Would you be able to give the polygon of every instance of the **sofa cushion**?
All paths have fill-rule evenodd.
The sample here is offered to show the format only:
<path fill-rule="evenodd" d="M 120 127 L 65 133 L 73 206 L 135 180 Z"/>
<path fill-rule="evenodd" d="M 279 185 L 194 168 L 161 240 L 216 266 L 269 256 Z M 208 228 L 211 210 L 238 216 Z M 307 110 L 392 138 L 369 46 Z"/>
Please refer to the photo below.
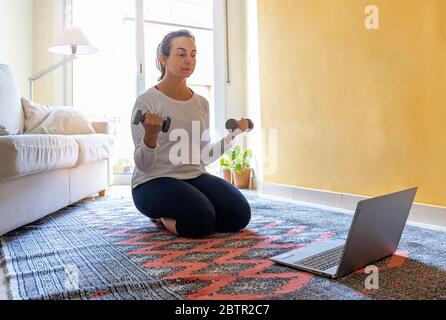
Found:
<path fill-rule="evenodd" d="M 26 134 L 57 134 L 61 135 L 82 134 L 92 134 L 96 132 L 92 126 L 91 123 L 83 113 L 73 107 L 65 106 L 50 106 L 39 104 L 22 97 L 22 104 L 25 114 L 25 121 L 24 128 Z"/>
<path fill-rule="evenodd" d="M 97 133 L 108 134 L 112 134 L 112 129 L 109 122 L 103 121 L 97 121 L 91 123 L 92 126 L 96 132 Z"/>
<path fill-rule="evenodd" d="M 78 145 L 75 140 L 67 136 L 47 135 L 18 135 L 14 136 L 6 136 L 0 137 L 0 181 L 57 169 L 70 168 L 76 164 L 78 157 Z"/>
<path fill-rule="evenodd" d="M 24 113 L 22 107 L 18 87 L 17 89 L 15 78 L 9 66 L 4 64 L 0 64 L 0 125 L 4 127 L 9 132 L 16 132 L 23 133 L 24 127 Z"/>
<path fill-rule="evenodd" d="M 91 134 L 89 135 L 71 135 L 70 137 L 74 139 L 77 143 L 79 147 L 79 153 L 78 160 L 75 166 L 77 167 L 82 164 L 91 163 L 100 160 L 106 159 L 111 157 L 113 146 L 113 140 L 112 136 L 104 134 Z"/>

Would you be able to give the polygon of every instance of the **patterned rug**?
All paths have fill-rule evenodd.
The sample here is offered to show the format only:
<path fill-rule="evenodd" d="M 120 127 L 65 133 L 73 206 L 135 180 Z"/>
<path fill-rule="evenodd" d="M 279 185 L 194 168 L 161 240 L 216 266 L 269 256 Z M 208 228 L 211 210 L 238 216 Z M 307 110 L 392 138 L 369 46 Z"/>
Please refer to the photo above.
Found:
<path fill-rule="evenodd" d="M 220 233 L 198 241 L 172 235 L 137 212 L 130 198 L 105 198 L 98 200 L 81 202 L 0 237 L 2 254 L 1 260 L 6 270 L 10 299 L 144 299 L 159 300 L 196 299 L 204 300 L 261 299 L 446 299 L 446 233 L 412 226 L 406 225 L 397 254 L 377 263 L 379 288 L 366 288 L 368 274 L 361 270 L 335 281 L 272 263 L 269 257 L 328 238 L 345 238 L 352 219 L 350 215 L 270 200 L 248 193 L 247 197 L 252 207 L 252 219 L 247 229 L 239 233 Z"/>

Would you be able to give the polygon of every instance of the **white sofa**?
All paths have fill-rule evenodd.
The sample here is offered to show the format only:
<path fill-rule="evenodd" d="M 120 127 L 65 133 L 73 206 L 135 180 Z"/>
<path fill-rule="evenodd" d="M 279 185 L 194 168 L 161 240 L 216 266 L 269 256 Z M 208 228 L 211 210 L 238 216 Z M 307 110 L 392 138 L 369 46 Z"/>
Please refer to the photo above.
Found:
<path fill-rule="evenodd" d="M 7 128 L 11 131 L 18 130 L 18 135 L 12 135 L 0 136 L 0 236 L 14 229 L 39 219 L 64 207 L 96 193 L 103 195 L 110 184 L 110 159 L 112 151 L 113 139 L 108 133 L 108 123 L 91 123 L 97 134 L 69 135 L 23 134 L 24 130 L 25 116 L 15 79 L 8 65 L 0 64 L 0 126 Z"/>

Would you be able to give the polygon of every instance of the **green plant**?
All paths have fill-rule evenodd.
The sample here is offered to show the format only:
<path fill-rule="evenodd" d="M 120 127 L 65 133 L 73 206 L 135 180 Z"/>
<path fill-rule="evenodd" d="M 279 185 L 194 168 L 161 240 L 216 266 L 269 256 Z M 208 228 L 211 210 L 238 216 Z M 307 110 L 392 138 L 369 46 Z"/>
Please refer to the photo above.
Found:
<path fill-rule="evenodd" d="M 231 154 L 230 156 L 231 150 L 229 150 L 225 152 L 220 159 L 220 164 L 221 168 L 225 171 L 226 170 L 231 170 Z"/>
<path fill-rule="evenodd" d="M 240 146 L 235 146 L 230 153 L 231 167 L 235 172 L 240 173 L 248 169 L 250 169 L 250 163 L 252 156 L 252 151 L 249 149 L 241 150 Z"/>
<path fill-rule="evenodd" d="M 230 170 L 235 172 L 240 173 L 250 168 L 250 162 L 252 158 L 252 149 L 246 149 L 242 150 L 238 145 L 232 149 L 228 150 L 224 153 L 220 159 L 220 165 L 223 170 Z"/>
<path fill-rule="evenodd" d="M 128 159 L 124 158 L 120 158 L 115 164 L 114 167 L 118 168 L 122 168 L 125 167 L 130 166 L 130 161 Z"/>

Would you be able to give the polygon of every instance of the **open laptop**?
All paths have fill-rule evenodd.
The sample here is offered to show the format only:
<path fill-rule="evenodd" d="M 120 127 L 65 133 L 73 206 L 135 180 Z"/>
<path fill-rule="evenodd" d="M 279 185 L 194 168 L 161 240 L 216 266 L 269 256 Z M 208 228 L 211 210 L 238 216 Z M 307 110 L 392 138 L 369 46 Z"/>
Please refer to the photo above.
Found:
<path fill-rule="evenodd" d="M 386 195 L 364 200 L 358 202 L 347 240 L 326 240 L 303 247 L 271 258 L 274 262 L 332 278 L 338 278 L 376 262 L 393 254 L 396 250 L 416 194 L 417 188 L 410 189 Z"/>

